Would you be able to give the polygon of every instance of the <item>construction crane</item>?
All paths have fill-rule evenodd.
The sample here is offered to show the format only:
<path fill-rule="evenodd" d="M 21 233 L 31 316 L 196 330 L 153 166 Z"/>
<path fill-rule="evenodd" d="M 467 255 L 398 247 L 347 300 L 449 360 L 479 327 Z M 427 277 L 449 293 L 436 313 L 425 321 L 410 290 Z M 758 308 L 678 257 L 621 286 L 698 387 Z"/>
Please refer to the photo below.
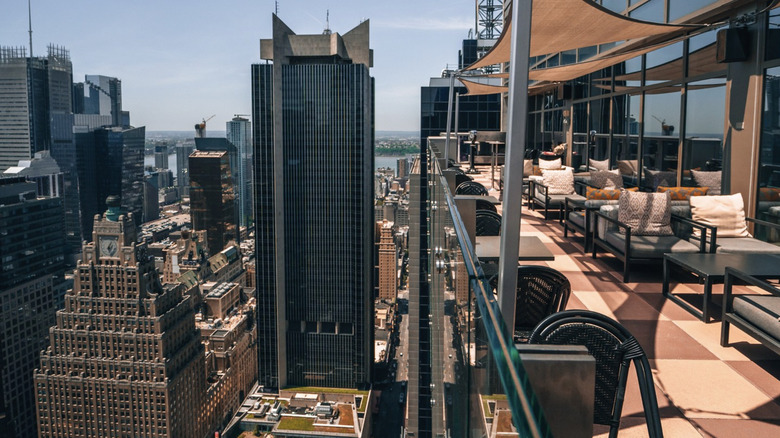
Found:
<path fill-rule="evenodd" d="M 662 120 L 655 116 L 656 115 L 651 115 L 655 120 L 661 123 L 662 135 L 673 135 L 673 130 L 674 132 L 675 127 L 671 125 L 667 125 L 666 122 L 665 118 Z"/>
<path fill-rule="evenodd" d="M 215 117 L 215 114 L 207 118 L 203 118 L 201 123 L 197 123 L 195 124 L 196 138 L 204 138 L 206 133 L 206 123 Z"/>

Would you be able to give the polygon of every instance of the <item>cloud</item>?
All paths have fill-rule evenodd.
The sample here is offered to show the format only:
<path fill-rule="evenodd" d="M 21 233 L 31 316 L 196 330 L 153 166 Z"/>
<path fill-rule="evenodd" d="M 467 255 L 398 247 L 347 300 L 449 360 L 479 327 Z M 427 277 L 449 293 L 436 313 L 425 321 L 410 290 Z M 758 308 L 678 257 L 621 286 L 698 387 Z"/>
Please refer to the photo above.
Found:
<path fill-rule="evenodd" d="M 393 29 L 405 29 L 427 31 L 458 30 L 463 30 L 472 28 L 474 23 L 463 17 L 456 17 L 433 19 L 428 18 L 412 17 L 413 18 L 395 19 L 379 19 L 371 22 L 373 27 Z"/>

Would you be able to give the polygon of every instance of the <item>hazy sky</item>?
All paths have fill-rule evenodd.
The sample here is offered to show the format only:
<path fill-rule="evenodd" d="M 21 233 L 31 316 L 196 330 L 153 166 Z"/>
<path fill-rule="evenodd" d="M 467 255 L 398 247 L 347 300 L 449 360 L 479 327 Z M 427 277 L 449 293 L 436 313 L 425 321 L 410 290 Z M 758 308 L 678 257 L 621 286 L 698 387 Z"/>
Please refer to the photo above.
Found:
<path fill-rule="evenodd" d="M 45 55 L 49 43 L 70 49 L 74 81 L 83 82 L 85 74 L 101 74 L 122 79 L 123 109 L 131 111 L 131 124 L 153 130 L 189 130 L 204 117 L 217 114 L 209 123 L 210 129 L 222 131 L 233 114 L 251 114 L 250 64 L 259 62 L 259 39 L 271 37 L 271 17 L 276 3 L 271 0 L 206 1 L 194 0 L 101 0 L 32 0 L 34 55 Z M 455 65 L 462 41 L 474 25 L 474 0 L 379 1 L 357 0 L 319 1 L 313 0 L 278 0 L 279 16 L 298 34 L 321 33 L 325 26 L 326 10 L 330 9 L 330 29 L 343 35 L 365 19 L 370 19 L 370 45 L 374 52 L 374 66 L 371 71 L 376 80 L 376 129 L 381 130 L 419 130 L 420 87 L 426 85 L 431 76 L 438 76 L 446 64 Z M 0 19 L 0 46 L 28 46 L 27 0 L 2 0 Z"/>

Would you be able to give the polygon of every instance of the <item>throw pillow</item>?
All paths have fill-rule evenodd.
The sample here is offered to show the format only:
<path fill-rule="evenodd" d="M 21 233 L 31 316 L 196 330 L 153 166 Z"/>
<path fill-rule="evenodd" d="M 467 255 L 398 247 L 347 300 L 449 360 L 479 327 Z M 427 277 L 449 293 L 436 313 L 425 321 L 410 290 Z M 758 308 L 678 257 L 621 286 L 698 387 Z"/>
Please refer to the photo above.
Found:
<path fill-rule="evenodd" d="M 669 192 L 671 195 L 671 200 L 688 200 L 692 196 L 702 196 L 707 195 L 708 189 L 707 187 L 684 187 L 680 186 L 676 187 L 658 186 L 657 189 L 658 192 Z"/>
<path fill-rule="evenodd" d="M 601 161 L 596 160 L 592 159 L 589 159 L 589 167 L 596 170 L 597 171 L 605 171 L 609 170 L 609 159 Z"/>
<path fill-rule="evenodd" d="M 780 201 L 780 188 L 770 187 L 761 187 L 759 191 L 759 201 L 770 202 L 775 202 Z"/>
<path fill-rule="evenodd" d="M 619 199 L 618 220 L 630 226 L 632 235 L 674 235 L 671 226 L 671 197 L 668 192 L 664 193 L 633 192 L 624 190 Z"/>
<path fill-rule="evenodd" d="M 591 172 L 591 178 L 590 183 L 593 187 L 600 188 L 619 188 L 623 187 L 623 180 L 619 173 L 619 170 L 615 169 L 614 171 L 599 171 Z"/>
<path fill-rule="evenodd" d="M 689 198 L 692 219 L 708 225 L 717 227 L 717 237 L 751 237 L 750 233 L 748 232 L 744 209 L 744 203 L 741 193 L 732 195 L 698 196 Z M 694 234 L 699 234 L 698 230 L 694 230 Z"/>
<path fill-rule="evenodd" d="M 523 178 L 527 178 L 535 173 L 534 172 L 533 160 L 528 159 L 524 159 L 524 163 Z"/>
<path fill-rule="evenodd" d="M 621 189 L 601 189 L 590 187 L 586 187 L 586 200 L 618 200 L 621 193 Z M 631 191 L 638 191 L 637 187 L 625 189 Z"/>
<path fill-rule="evenodd" d="M 543 184 L 548 188 L 547 193 L 548 195 L 559 194 L 572 194 L 575 192 L 574 187 L 574 178 L 573 171 L 569 168 L 561 170 L 543 170 Z"/>
<path fill-rule="evenodd" d="M 559 158 L 553 160 L 549 160 L 539 159 L 539 167 L 542 171 L 547 170 L 558 170 L 562 168 L 562 160 Z"/>
<path fill-rule="evenodd" d="M 656 188 L 659 186 L 670 186 L 676 183 L 676 172 L 670 171 L 663 171 L 644 168 L 645 179 L 645 185 L 649 185 L 651 187 Z"/>
<path fill-rule="evenodd" d="M 701 171 L 691 170 L 695 181 L 698 186 L 709 188 L 708 195 L 721 195 L 721 171 Z"/>
<path fill-rule="evenodd" d="M 619 171 L 622 175 L 631 176 L 637 174 L 638 164 L 638 160 L 619 160 L 617 163 Z"/>

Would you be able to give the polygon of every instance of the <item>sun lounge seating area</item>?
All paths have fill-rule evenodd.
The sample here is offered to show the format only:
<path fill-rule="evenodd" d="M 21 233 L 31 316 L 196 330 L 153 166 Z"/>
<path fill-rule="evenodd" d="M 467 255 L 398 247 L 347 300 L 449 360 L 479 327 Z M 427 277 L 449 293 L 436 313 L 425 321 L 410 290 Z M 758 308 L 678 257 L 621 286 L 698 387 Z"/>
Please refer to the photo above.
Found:
<path fill-rule="evenodd" d="M 570 282 L 571 291 L 562 314 L 576 313 L 577 309 L 591 311 L 615 321 L 634 337 L 646 355 L 646 369 L 632 370 L 626 382 L 625 402 L 620 417 L 618 436 L 659 436 L 658 431 L 669 437 L 774 436 L 780 434 L 780 338 L 757 323 L 747 323 L 752 318 L 761 317 L 771 325 L 778 325 L 777 314 L 756 309 L 765 307 L 764 301 L 752 302 L 743 297 L 747 293 L 771 298 L 770 291 L 780 297 L 776 282 L 755 282 L 760 288 L 744 286 L 745 277 L 726 279 L 726 296 L 723 284 L 712 284 L 711 312 L 714 323 L 706 324 L 674 301 L 664 296 L 660 262 L 664 253 L 653 263 L 627 263 L 611 250 L 592 258 L 588 245 L 604 249 L 598 242 L 613 242 L 612 246 L 626 248 L 636 256 L 642 244 L 655 251 L 657 242 L 650 242 L 652 236 L 634 235 L 629 231 L 619 238 L 615 233 L 610 239 L 598 235 L 599 222 L 617 227 L 631 228 L 617 219 L 621 207 L 618 200 L 577 200 L 564 203 L 564 224 L 559 223 L 558 218 L 545 219 L 543 211 L 522 210 L 521 235 L 538 237 L 555 256 L 554 261 L 522 262 L 524 266 L 543 266 L 559 272 Z M 736 246 L 717 243 L 723 239 L 715 227 L 692 219 L 690 203 L 669 199 L 668 223 L 678 244 L 693 254 L 718 254 Z M 690 274 L 675 271 L 670 287 L 679 299 L 701 309 L 704 285 Z M 660 427 L 646 405 L 653 396 L 657 400 Z M 594 436 L 605 437 L 610 434 L 610 426 L 594 424 Z M 654 383 L 654 395 L 647 394 L 647 377 Z M 771 235 L 772 225 L 760 223 L 768 228 L 760 233 Z M 777 246 L 760 240 L 755 245 Z M 473 177 L 475 181 L 482 181 L 484 173 Z M 623 242 L 638 239 L 630 247 Z M 752 303 L 752 309 L 745 311 L 746 303 Z M 721 318 L 721 303 L 726 312 Z M 746 240 L 742 247 L 751 248 Z M 634 372 L 642 376 L 638 381 Z"/>

